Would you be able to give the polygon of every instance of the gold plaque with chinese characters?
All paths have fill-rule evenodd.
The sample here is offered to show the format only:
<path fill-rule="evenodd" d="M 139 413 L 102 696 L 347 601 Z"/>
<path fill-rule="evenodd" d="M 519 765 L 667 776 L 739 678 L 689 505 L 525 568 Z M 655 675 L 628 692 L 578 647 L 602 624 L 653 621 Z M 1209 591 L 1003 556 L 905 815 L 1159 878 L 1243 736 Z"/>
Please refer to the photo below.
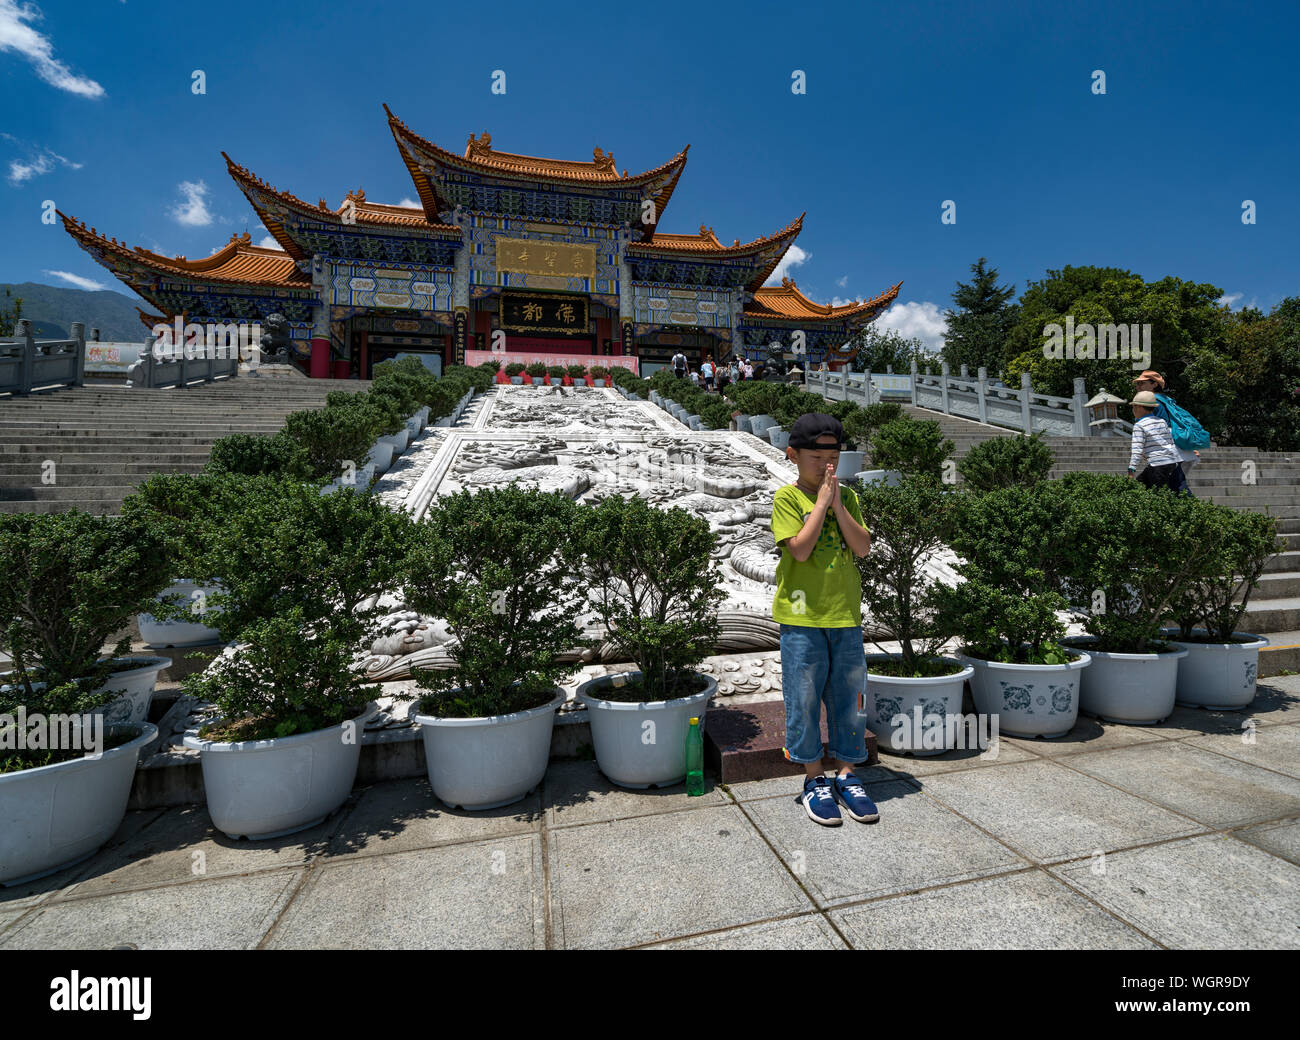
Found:
<path fill-rule="evenodd" d="M 594 280 L 596 276 L 596 247 L 592 245 L 579 245 L 531 240 L 500 238 L 496 240 L 496 265 L 499 273 L 506 272 L 584 278 Z"/>

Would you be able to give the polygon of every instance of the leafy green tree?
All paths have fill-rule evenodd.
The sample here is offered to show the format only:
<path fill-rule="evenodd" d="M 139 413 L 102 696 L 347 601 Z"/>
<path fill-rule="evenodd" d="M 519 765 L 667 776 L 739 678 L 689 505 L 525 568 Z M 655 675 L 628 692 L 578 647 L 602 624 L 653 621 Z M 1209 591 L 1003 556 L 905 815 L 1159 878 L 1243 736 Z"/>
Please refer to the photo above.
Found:
<path fill-rule="evenodd" d="M 998 272 L 997 268 L 986 268 L 986 258 L 982 257 L 969 268 L 974 277 L 969 283 L 958 282 L 952 298 L 956 308 L 943 312 L 947 322 L 942 355 L 954 372 L 964 363 L 974 372 L 981 366 L 986 366 L 991 375 L 1001 371 L 1004 348 L 1008 335 L 1019 319 L 1019 307 L 1010 302 L 1015 292 L 1014 285 L 997 286 Z"/>
<path fill-rule="evenodd" d="M 888 367 L 892 367 L 894 373 L 904 374 L 909 372 L 911 362 L 914 358 L 922 371 L 927 365 L 937 367 L 939 359 L 927 350 L 923 342 L 918 337 L 904 337 L 897 329 L 880 329 L 873 323 L 858 330 L 849 341 L 857 351 L 850 361 L 849 369 L 854 372 L 884 373 Z"/>
<path fill-rule="evenodd" d="M 16 327 L 16 323 L 22 316 L 22 309 L 23 301 L 21 297 L 13 298 L 10 291 L 5 289 L 5 305 L 0 308 L 0 336 L 12 336 Z"/>

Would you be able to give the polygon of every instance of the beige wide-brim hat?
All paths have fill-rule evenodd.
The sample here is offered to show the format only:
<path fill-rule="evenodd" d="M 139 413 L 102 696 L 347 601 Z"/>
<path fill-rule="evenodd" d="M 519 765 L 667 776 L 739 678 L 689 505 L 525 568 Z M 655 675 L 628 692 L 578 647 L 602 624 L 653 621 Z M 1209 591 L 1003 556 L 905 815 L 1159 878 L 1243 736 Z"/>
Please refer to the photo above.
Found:
<path fill-rule="evenodd" d="M 1136 394 L 1133 400 L 1129 402 L 1132 405 L 1145 407 L 1153 409 L 1157 408 L 1159 404 L 1154 393 L 1150 391 L 1141 391 Z"/>

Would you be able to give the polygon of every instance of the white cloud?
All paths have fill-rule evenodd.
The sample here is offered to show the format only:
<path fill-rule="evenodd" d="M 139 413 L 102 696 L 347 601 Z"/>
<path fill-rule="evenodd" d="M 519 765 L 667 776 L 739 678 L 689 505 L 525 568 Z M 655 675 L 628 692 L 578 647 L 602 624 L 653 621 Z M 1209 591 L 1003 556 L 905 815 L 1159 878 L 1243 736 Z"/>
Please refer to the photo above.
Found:
<path fill-rule="evenodd" d="M 100 98 L 106 94 L 101 85 L 91 79 L 76 75 L 64 64 L 53 57 L 53 47 L 49 38 L 36 30 L 29 23 L 39 21 L 42 16 L 35 4 L 20 5 L 16 0 L 0 0 L 0 51 L 12 51 L 24 57 L 33 65 L 38 76 L 47 83 L 59 89 L 88 98 Z"/>
<path fill-rule="evenodd" d="M 783 277 L 789 276 L 791 269 L 805 263 L 811 259 L 812 254 L 795 245 L 791 245 L 778 264 L 772 274 L 764 284 L 768 286 L 779 286 Z"/>
<path fill-rule="evenodd" d="M 831 302 L 831 306 L 838 307 L 853 303 L 860 302 L 855 300 L 842 298 L 838 296 L 834 296 Z"/>
<path fill-rule="evenodd" d="M 894 329 L 907 338 L 918 338 L 929 352 L 939 352 L 943 346 L 943 335 L 946 330 L 946 322 L 938 305 L 931 302 L 905 302 L 894 304 L 875 320 L 874 325 L 882 330 Z"/>
<path fill-rule="evenodd" d="M 78 288 L 86 290 L 103 290 L 108 287 L 103 283 L 67 272 L 55 270 L 44 270 L 45 274 L 60 278 Z"/>
<path fill-rule="evenodd" d="M 408 197 L 405 197 L 395 204 L 400 207 L 411 208 L 423 208 L 419 202 Z"/>
<path fill-rule="evenodd" d="M 213 217 L 207 206 L 208 189 L 203 181 L 195 182 L 186 181 L 178 185 L 179 189 L 185 200 L 169 211 L 171 216 L 179 223 L 185 226 L 198 227 L 210 226 L 213 222 Z"/>
<path fill-rule="evenodd" d="M 83 168 L 83 164 L 71 161 L 48 148 L 34 149 L 9 134 L 0 133 L 0 137 L 19 146 L 29 153 L 27 159 L 10 159 L 8 179 L 12 185 L 18 186 L 35 177 L 49 173 L 58 165 L 75 170 Z"/>
<path fill-rule="evenodd" d="M 283 249 L 277 240 L 272 236 L 267 234 L 256 244 L 260 247 L 270 249 Z"/>
<path fill-rule="evenodd" d="M 848 276 L 846 275 L 836 281 L 836 285 L 840 288 L 846 288 L 848 280 Z"/>
<path fill-rule="evenodd" d="M 1216 301 L 1217 305 L 1232 307 L 1235 303 L 1243 298 L 1244 293 L 1225 294 Z"/>

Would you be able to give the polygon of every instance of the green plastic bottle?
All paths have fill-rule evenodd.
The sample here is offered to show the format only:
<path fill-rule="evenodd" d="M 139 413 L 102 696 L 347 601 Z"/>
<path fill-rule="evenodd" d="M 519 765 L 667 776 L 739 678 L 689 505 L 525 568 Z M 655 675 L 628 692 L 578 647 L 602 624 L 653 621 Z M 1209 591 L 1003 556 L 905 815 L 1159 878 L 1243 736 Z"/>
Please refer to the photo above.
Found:
<path fill-rule="evenodd" d="M 689 796 L 702 796 L 705 792 L 703 773 L 703 742 L 698 717 L 691 717 L 686 742 L 687 792 Z"/>

